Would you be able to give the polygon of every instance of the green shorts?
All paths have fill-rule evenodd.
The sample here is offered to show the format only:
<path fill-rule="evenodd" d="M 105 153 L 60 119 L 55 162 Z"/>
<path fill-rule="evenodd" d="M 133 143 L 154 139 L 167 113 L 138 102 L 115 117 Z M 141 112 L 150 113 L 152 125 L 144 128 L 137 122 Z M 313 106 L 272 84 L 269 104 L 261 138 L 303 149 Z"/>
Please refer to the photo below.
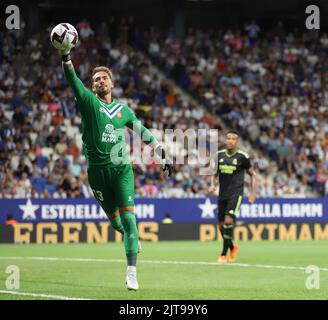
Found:
<path fill-rule="evenodd" d="M 135 191 L 134 188 L 134 175 L 133 170 L 130 164 L 117 167 L 111 167 L 107 166 L 103 167 L 89 167 L 87 171 L 88 175 L 89 183 L 93 191 L 95 197 L 107 215 L 111 214 L 118 210 L 119 207 L 134 206 Z"/>

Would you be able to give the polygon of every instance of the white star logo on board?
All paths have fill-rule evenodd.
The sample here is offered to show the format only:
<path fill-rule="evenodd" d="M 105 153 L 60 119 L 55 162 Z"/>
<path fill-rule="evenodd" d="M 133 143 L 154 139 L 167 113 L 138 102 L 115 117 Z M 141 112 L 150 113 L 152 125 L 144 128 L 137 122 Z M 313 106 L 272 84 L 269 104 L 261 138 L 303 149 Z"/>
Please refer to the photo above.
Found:
<path fill-rule="evenodd" d="M 30 198 L 29 197 L 25 205 L 19 205 L 19 207 L 22 211 L 23 209 L 22 220 L 36 220 L 36 216 L 35 211 L 41 206 L 37 205 L 33 205 Z"/>
<path fill-rule="evenodd" d="M 201 217 L 202 218 L 208 219 L 215 218 L 215 214 L 214 211 L 217 207 L 217 205 L 216 204 L 212 204 L 210 199 L 208 198 L 207 197 L 204 204 L 199 204 L 198 207 L 202 210 Z"/>

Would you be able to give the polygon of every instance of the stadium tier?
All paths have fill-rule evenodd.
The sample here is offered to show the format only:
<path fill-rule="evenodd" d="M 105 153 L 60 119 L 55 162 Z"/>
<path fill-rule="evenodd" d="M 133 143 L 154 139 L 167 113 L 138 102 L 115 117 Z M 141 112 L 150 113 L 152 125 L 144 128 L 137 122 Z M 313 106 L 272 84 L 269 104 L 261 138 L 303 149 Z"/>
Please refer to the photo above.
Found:
<path fill-rule="evenodd" d="M 89 76 L 93 67 L 98 64 L 110 65 L 115 76 L 114 98 L 126 100 L 148 128 L 160 130 L 193 128 L 222 129 L 229 126 L 238 129 L 243 135 L 245 148 L 253 155 L 255 165 L 259 171 L 259 197 L 301 197 L 327 193 L 327 150 L 328 128 L 324 120 L 327 110 L 327 98 L 324 72 L 328 41 L 326 34 L 316 39 L 307 34 L 287 33 L 279 29 L 262 34 L 258 25 L 252 25 L 234 32 L 230 30 L 206 31 L 191 28 L 182 42 L 172 32 L 162 31 L 154 27 L 142 32 L 137 29 L 113 35 L 105 22 L 93 27 L 85 20 L 77 24 L 80 36 L 80 44 L 74 53 L 73 60 L 80 78 L 90 87 Z M 27 38 L 22 30 L 5 34 L 0 45 L 0 104 L 0 162 L 0 196 L 4 198 L 37 197 L 91 197 L 91 191 L 87 183 L 85 159 L 81 154 L 80 118 L 77 113 L 73 95 L 64 77 L 56 54 L 49 45 L 48 35 L 51 30 L 51 25 L 46 32 Z M 199 166 L 181 164 L 177 165 L 175 174 L 165 182 L 156 163 L 149 165 L 136 165 L 136 195 L 142 197 L 201 197 L 206 195 L 209 184 L 209 177 L 199 175 Z M 113 44 L 112 37 L 117 38 Z M 317 63 L 322 58 L 323 63 Z"/>

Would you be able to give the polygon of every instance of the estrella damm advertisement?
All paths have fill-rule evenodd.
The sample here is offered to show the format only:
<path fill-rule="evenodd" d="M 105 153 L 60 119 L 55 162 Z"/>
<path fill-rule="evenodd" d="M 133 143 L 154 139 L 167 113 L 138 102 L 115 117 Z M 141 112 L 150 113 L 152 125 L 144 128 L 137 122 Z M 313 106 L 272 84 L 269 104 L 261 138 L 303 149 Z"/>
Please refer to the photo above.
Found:
<path fill-rule="evenodd" d="M 12 214 L 15 220 L 19 222 L 81 222 L 85 221 L 98 222 L 107 222 L 107 217 L 95 199 L 0 199 L 0 223 L 5 222 L 7 215 Z M 328 198 L 299 199 L 271 198 L 260 198 L 253 204 L 249 204 L 245 198 L 237 215 L 238 221 L 249 222 L 328 222 Z M 161 222 L 164 218 L 166 213 L 170 213 L 174 222 L 194 222 L 198 223 L 211 222 L 216 222 L 218 213 L 218 204 L 216 198 L 176 199 L 138 198 L 135 202 L 135 213 L 139 221 L 146 222 Z"/>

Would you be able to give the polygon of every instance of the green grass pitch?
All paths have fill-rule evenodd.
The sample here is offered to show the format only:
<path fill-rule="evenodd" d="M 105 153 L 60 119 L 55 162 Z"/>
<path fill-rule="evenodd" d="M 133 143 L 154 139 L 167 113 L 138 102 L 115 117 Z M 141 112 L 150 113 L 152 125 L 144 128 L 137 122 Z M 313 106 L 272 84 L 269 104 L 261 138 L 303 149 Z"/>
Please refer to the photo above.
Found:
<path fill-rule="evenodd" d="M 190 299 L 318 299 L 328 299 L 328 241 L 283 241 L 239 242 L 238 265 L 217 265 L 215 262 L 222 244 L 217 242 L 161 242 L 157 243 L 143 242 L 143 250 L 139 257 L 138 270 L 139 292 L 127 291 L 124 284 L 126 267 L 123 245 L 119 243 L 97 244 L 18 245 L 0 245 L 0 291 L 9 291 L 6 287 L 6 268 L 10 265 L 18 265 L 20 272 L 20 289 L 11 291 L 67 297 L 94 299 L 175 299 L 179 300 Z M 306 279 L 311 275 L 305 272 L 305 268 L 311 264 L 319 267 L 320 289 L 306 289 Z M 44 299 L 48 297 L 12 295 L 0 292 L 0 299 Z M 58 258 L 53 260 L 39 259 L 31 259 L 31 257 L 49 257 Z M 73 260 L 80 257 L 86 260 Z"/>

